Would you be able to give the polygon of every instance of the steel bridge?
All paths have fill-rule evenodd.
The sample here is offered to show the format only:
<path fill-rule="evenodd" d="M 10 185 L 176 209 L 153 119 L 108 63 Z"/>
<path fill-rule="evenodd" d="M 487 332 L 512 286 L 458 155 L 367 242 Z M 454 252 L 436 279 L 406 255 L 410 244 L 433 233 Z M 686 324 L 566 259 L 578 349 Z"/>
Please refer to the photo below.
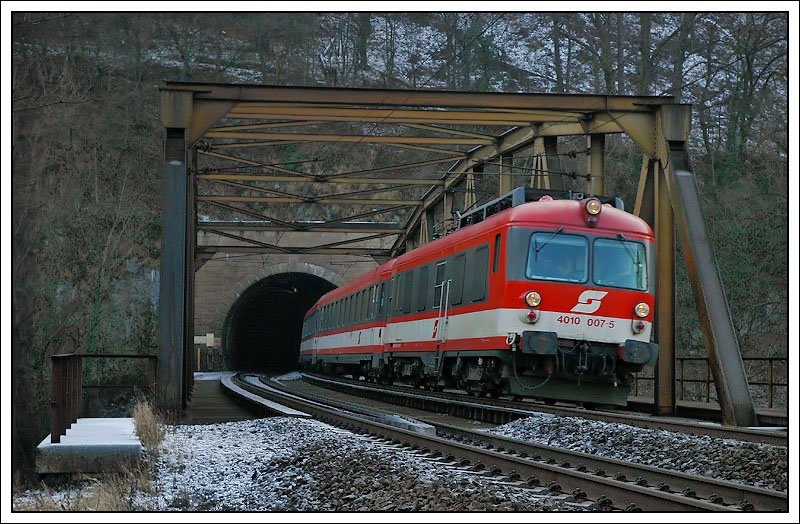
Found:
<path fill-rule="evenodd" d="M 587 194 L 602 194 L 614 175 L 605 171 L 606 134 L 626 134 L 641 150 L 643 157 L 634 212 L 648 222 L 656 233 L 657 267 L 655 337 L 661 352 L 655 376 L 655 409 L 658 414 L 675 413 L 675 230 L 683 250 L 725 424 L 755 426 L 756 417 L 738 344 L 685 146 L 690 132 L 691 105 L 676 104 L 671 97 L 653 97 L 297 87 L 207 83 L 167 82 L 161 89 L 161 120 L 165 131 L 163 232 L 159 324 L 159 388 L 162 405 L 175 411 L 185 407 L 191 387 L 196 271 L 219 253 L 246 255 L 279 254 L 307 261 L 317 255 L 370 257 L 378 263 L 447 233 L 456 211 L 466 211 L 482 198 L 495 198 L 522 183 L 544 189 L 561 189 L 574 178 Z M 563 136 L 585 140 L 585 149 L 572 153 L 585 167 L 571 173 L 561 170 Z M 291 233 L 294 245 L 253 236 L 264 231 Z M 352 171 L 330 172 L 331 158 L 352 160 Z"/>

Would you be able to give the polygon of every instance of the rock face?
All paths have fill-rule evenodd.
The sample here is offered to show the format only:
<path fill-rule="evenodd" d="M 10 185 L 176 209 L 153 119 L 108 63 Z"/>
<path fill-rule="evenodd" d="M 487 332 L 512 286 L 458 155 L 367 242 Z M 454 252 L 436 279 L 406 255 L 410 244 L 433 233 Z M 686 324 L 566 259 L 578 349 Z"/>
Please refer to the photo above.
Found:
<path fill-rule="evenodd" d="M 645 429 L 622 424 L 588 420 L 577 417 L 554 417 L 549 415 L 515 420 L 492 431 L 497 434 L 514 438 L 648 465 L 780 491 L 786 491 L 788 478 L 788 461 L 787 448 L 735 440 L 690 435 L 662 430 Z"/>
<path fill-rule="evenodd" d="M 279 511 L 549 511 L 570 510 L 575 508 L 561 501 L 535 494 L 531 490 L 494 483 L 490 479 L 464 473 L 405 451 L 381 445 L 363 437 L 311 420 L 273 418 L 203 426 L 171 426 L 165 441 L 164 449 L 158 460 L 154 491 L 159 495 L 146 504 L 155 509 L 166 510 Z"/>

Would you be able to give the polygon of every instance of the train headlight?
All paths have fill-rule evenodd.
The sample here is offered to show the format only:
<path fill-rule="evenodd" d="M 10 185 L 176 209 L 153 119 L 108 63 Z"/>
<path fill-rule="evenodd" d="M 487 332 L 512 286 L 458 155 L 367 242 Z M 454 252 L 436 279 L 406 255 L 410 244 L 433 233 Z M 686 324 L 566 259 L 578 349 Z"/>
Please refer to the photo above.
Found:
<path fill-rule="evenodd" d="M 594 216 L 599 215 L 602 209 L 602 205 L 598 198 L 591 198 L 586 201 L 585 206 L 586 210 L 589 215 Z"/>
<path fill-rule="evenodd" d="M 526 294 L 525 299 L 526 304 L 530 307 L 534 308 L 540 305 L 541 301 L 541 297 L 539 293 L 535 291 L 531 291 Z"/>
<path fill-rule="evenodd" d="M 650 312 L 650 308 L 649 305 L 643 302 L 641 302 L 635 305 L 634 311 L 635 315 L 640 318 L 644 318 L 648 316 Z"/>

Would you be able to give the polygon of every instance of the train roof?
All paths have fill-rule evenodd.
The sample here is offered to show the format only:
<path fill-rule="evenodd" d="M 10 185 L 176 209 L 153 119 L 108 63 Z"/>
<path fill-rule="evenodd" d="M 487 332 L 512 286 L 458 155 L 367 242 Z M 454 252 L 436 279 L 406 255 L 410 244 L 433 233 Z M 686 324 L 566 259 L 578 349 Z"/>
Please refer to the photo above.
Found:
<path fill-rule="evenodd" d="M 632 238 L 653 240 L 653 231 L 645 221 L 634 215 L 607 204 L 602 206 L 596 227 L 588 227 L 583 202 L 575 200 L 551 200 L 530 202 L 509 208 L 495 214 L 478 223 L 461 228 L 450 234 L 439 238 L 393 259 L 325 294 L 308 312 L 313 312 L 320 301 L 336 300 L 373 282 L 389 277 L 395 264 L 403 265 L 408 262 L 433 255 L 453 244 L 458 244 L 507 226 L 536 227 L 551 229 L 562 227 L 567 231 L 614 236 L 619 233 Z"/>

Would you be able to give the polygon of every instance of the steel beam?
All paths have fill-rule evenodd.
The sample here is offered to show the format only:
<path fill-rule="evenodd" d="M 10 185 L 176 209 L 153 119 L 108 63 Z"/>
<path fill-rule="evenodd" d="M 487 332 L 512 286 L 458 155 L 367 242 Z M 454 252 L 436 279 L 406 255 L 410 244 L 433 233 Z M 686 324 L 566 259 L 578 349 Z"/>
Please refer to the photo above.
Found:
<path fill-rule="evenodd" d="M 657 174 L 656 168 L 657 160 L 653 160 L 645 154 L 643 160 L 633 213 L 647 222 L 650 227 L 656 229 L 656 216 L 655 212 L 656 208 L 655 187 L 655 182 Z"/>
<path fill-rule="evenodd" d="M 655 161 L 654 171 L 655 185 L 655 209 L 656 271 L 655 334 L 655 339 L 659 346 L 659 355 L 655 371 L 654 409 L 657 415 L 671 415 L 675 413 L 676 398 L 675 391 L 675 258 L 674 216 L 667 187 L 666 174 L 659 161 Z"/>
<path fill-rule="evenodd" d="M 443 215 L 443 232 L 446 233 L 452 225 L 454 220 L 452 215 L 453 209 L 453 200 L 454 194 L 451 192 L 447 192 L 443 194 L 443 203 L 442 207 Z"/>
<path fill-rule="evenodd" d="M 526 126 L 538 120 L 532 119 L 524 119 L 519 115 L 513 115 L 513 119 L 501 119 L 489 118 L 496 114 L 488 112 L 483 118 L 467 119 L 459 119 L 447 118 L 444 111 L 428 112 L 417 111 L 421 115 L 415 118 L 411 117 L 400 118 L 396 117 L 372 117 L 368 116 L 360 117 L 328 116 L 323 115 L 315 116 L 315 120 L 326 122 L 361 123 L 372 123 L 392 125 L 414 124 L 465 125 L 509 128 L 515 126 Z M 231 112 L 226 117 L 239 120 L 282 120 L 293 117 L 287 114 L 270 112 L 266 113 L 239 113 Z"/>
<path fill-rule="evenodd" d="M 279 203 L 310 203 L 333 204 L 360 205 L 390 205 L 413 206 L 422 206 L 421 202 L 417 200 L 383 199 L 350 199 L 331 197 L 322 198 L 310 197 L 305 198 L 293 197 L 267 197 L 224 195 L 199 195 L 196 200 L 201 201 L 226 202 L 248 202 Z"/>
<path fill-rule="evenodd" d="M 671 148 L 671 162 L 666 171 L 669 192 L 675 211 L 679 233 L 706 347 L 709 365 L 713 374 L 724 425 L 757 426 L 757 419 L 739 346 L 735 328 L 731 316 L 717 262 L 709 237 L 695 177 L 688 169 L 687 156 L 683 148 L 683 143 L 672 143 Z"/>
<path fill-rule="evenodd" d="M 274 165 L 261 163 L 253 161 L 232 155 L 210 151 L 199 151 L 200 154 L 207 156 L 233 161 L 254 167 L 258 167 L 274 171 L 307 178 L 312 180 L 316 178 L 314 175 Z"/>
<path fill-rule="evenodd" d="M 501 155 L 500 159 L 498 195 L 505 195 L 513 189 L 513 155 L 509 153 Z"/>
<path fill-rule="evenodd" d="M 298 231 L 304 230 L 305 229 L 292 222 L 284 221 L 246 209 L 233 206 L 219 202 L 207 201 L 207 203 L 213 206 L 242 214 L 283 227 L 287 229 L 292 229 Z"/>
<path fill-rule="evenodd" d="M 290 252 L 287 249 L 273 244 L 252 239 L 246 237 L 225 232 L 220 230 L 209 228 L 203 228 L 209 233 L 239 241 L 250 244 L 266 248 L 274 249 L 277 252 L 286 253 Z"/>
<path fill-rule="evenodd" d="M 316 255 L 346 255 L 389 256 L 390 249 L 370 248 L 336 247 L 321 248 L 315 247 L 287 247 L 288 253 L 293 254 Z M 265 254 L 286 253 L 274 248 L 255 246 L 223 245 L 204 245 L 197 247 L 197 253 L 202 254 L 215 253 L 219 252 L 233 254 Z"/>
<path fill-rule="evenodd" d="M 535 110 L 652 112 L 652 106 L 671 102 L 673 97 L 639 96 L 572 95 L 536 93 L 487 93 L 454 91 L 398 90 L 355 88 L 328 88 L 269 86 L 258 85 L 181 82 L 173 81 L 167 83 L 166 89 L 193 90 L 198 100 L 225 100 L 238 102 L 281 102 L 311 104 L 323 103 L 352 105 L 356 100 L 358 104 L 373 104 L 383 106 L 434 107 L 508 109 Z"/>
<path fill-rule="evenodd" d="M 253 124 L 245 124 L 213 127 L 209 131 L 216 132 L 243 131 L 249 130 L 288 127 L 297 127 L 311 125 L 316 125 L 324 123 L 324 121 L 318 120 L 294 120 L 296 121 L 263 123 Z"/>
<path fill-rule="evenodd" d="M 372 174 L 397 170 L 403 170 L 444 163 L 452 163 L 460 160 L 466 158 L 466 154 L 457 154 L 442 158 L 437 158 L 423 161 L 366 169 L 334 174 L 325 176 L 325 179 L 331 179 L 356 175 Z"/>
<path fill-rule="evenodd" d="M 233 174 L 225 173 L 216 173 L 215 172 L 202 174 L 197 176 L 198 180 L 235 181 L 255 181 L 264 182 L 309 183 L 332 184 L 340 183 L 345 184 L 385 184 L 415 186 L 421 185 L 428 186 L 443 185 L 444 181 L 437 179 L 395 178 L 368 178 L 325 176 L 312 180 L 306 178 L 294 176 L 262 175 Z"/>
<path fill-rule="evenodd" d="M 236 223 L 232 221 L 206 221 L 198 223 L 198 229 L 202 230 L 233 231 L 252 231 L 259 232 L 268 231 L 272 232 L 292 230 L 304 232 L 354 233 L 380 233 L 399 234 L 403 228 L 398 224 L 387 224 L 362 222 L 337 225 L 316 224 L 305 222 L 293 222 L 288 226 L 268 221 L 256 222 L 252 221 Z"/>
<path fill-rule="evenodd" d="M 284 140 L 296 142 L 325 142 L 348 143 L 385 144 L 403 144 L 460 145 L 466 145 L 489 144 L 493 143 L 493 138 L 470 137 L 454 138 L 447 137 L 397 136 L 352 135 L 330 134 L 273 133 L 247 132 L 235 132 L 231 131 L 219 132 L 210 131 L 204 135 L 208 138 L 267 140 Z"/>
<path fill-rule="evenodd" d="M 561 171 L 561 164 L 558 149 L 558 137 L 554 136 L 547 136 L 543 138 L 544 144 L 546 164 L 548 170 L 553 172 L 560 173 Z M 559 175 L 551 177 L 548 172 L 548 178 L 551 190 L 561 190 L 565 189 L 563 177 Z"/>
<path fill-rule="evenodd" d="M 528 125 L 532 122 L 578 122 L 586 115 L 582 112 L 501 110 L 488 109 L 468 111 L 463 110 L 419 109 L 383 109 L 379 107 L 360 107 L 322 106 L 318 105 L 306 106 L 251 104 L 243 103 L 237 105 L 227 116 L 231 118 L 244 119 L 306 120 L 414 124 L 431 124 L 486 125 L 490 121 L 503 126 Z"/>
<path fill-rule="evenodd" d="M 183 129 L 169 128 L 165 144 L 164 189 L 164 203 L 162 215 L 162 233 L 159 305 L 159 399 L 161 406 L 170 411 L 182 410 L 183 373 L 185 338 L 185 316 L 187 300 L 186 292 L 187 248 L 186 230 L 188 217 L 186 153 Z"/>
<path fill-rule="evenodd" d="M 586 190 L 588 194 L 597 195 L 605 195 L 605 135 L 599 134 L 593 134 L 587 136 L 587 143 L 589 151 L 587 161 L 587 172 L 589 175 Z"/>

